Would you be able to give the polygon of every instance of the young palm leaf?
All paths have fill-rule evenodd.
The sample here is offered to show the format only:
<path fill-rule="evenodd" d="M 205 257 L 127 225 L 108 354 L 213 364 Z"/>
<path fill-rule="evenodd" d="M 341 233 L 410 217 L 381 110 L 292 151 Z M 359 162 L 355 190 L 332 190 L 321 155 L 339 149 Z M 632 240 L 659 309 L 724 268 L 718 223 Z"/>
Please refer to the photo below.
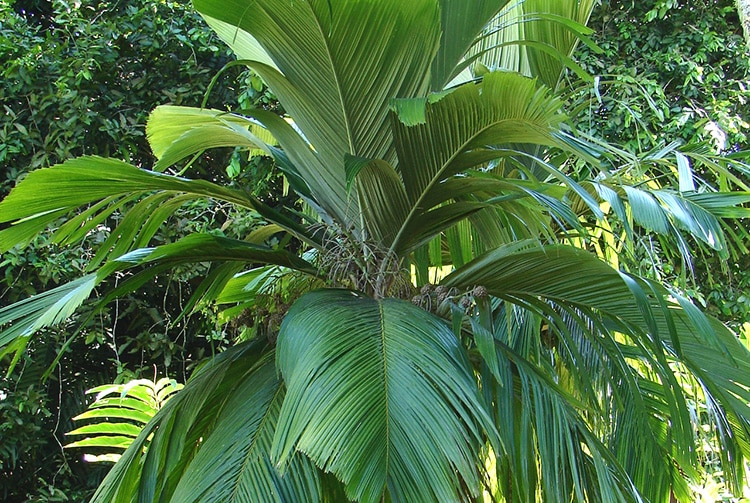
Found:
<path fill-rule="evenodd" d="M 184 387 L 172 379 L 163 378 L 156 382 L 145 379 L 132 380 L 124 384 L 98 386 L 87 391 L 88 394 L 96 394 L 96 398 L 86 411 L 73 418 L 74 421 L 95 420 L 67 433 L 67 435 L 86 435 L 86 438 L 66 444 L 65 448 L 87 448 L 126 449 L 136 438 L 143 428 L 174 393 Z M 86 461 L 117 461 L 121 456 L 117 451 L 98 455 L 84 454 Z"/>

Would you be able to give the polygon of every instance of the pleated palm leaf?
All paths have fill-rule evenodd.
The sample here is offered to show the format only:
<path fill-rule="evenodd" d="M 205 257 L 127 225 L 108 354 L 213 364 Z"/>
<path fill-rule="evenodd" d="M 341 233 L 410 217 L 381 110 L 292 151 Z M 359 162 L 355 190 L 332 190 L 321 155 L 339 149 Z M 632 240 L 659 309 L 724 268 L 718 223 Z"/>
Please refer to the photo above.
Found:
<path fill-rule="evenodd" d="M 194 0 L 205 20 L 271 88 L 288 114 L 284 119 L 262 109 L 235 113 L 164 106 L 153 112 L 147 130 L 158 164 L 149 172 L 112 159 L 82 158 L 30 173 L 1 204 L 0 250 L 23 243 L 73 210 L 84 208 L 54 231 L 57 243 L 74 243 L 117 211 L 122 218 L 81 279 L 0 310 L 0 343 L 7 353 L 20 352 L 38 329 L 66 319 L 109 275 L 131 271 L 101 303 L 132 290 L 172 266 L 193 262 L 213 262 L 213 268 L 189 305 L 196 308 L 211 302 L 227 307 L 227 315 L 264 306 L 256 321 L 260 336 L 208 360 L 147 425 L 101 485 L 93 501 L 667 501 L 671 495 L 689 502 L 689 481 L 700 469 L 692 413 L 695 399 L 707 403 L 729 481 L 739 486 L 750 444 L 750 356 L 729 330 L 659 283 L 615 269 L 586 248 L 589 227 L 606 223 L 605 201 L 616 216 L 672 238 L 676 226 L 645 225 L 663 218 L 689 230 L 706 229 L 716 247 L 727 248 L 721 217 L 745 217 L 746 193 L 679 194 L 652 200 L 599 169 L 597 147 L 574 139 L 555 93 L 564 67 L 580 71 L 569 57 L 577 40 L 584 39 L 591 2 L 529 0 L 525 2 L 446 0 Z M 260 149 L 272 156 L 310 212 L 306 215 L 267 206 L 243 191 L 161 172 L 210 147 Z M 185 202 L 207 196 L 253 212 L 269 226 L 238 241 L 215 234 L 193 234 L 167 246 L 147 247 L 158 227 Z M 284 231 L 303 243 L 304 255 L 268 247 L 267 237 Z M 683 201 L 702 201 L 703 212 L 684 210 Z M 592 173 L 581 179 L 581 163 Z"/>

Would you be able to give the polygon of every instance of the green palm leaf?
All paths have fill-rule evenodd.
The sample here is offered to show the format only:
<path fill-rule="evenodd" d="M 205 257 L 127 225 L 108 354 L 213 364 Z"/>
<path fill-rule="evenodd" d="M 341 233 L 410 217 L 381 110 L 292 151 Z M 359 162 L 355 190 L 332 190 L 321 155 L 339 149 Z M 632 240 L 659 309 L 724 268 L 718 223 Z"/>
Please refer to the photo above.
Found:
<path fill-rule="evenodd" d="M 74 208 L 115 195 L 160 190 L 168 190 L 202 195 L 228 201 L 247 208 L 253 208 L 253 201 L 241 192 L 230 189 L 202 180 L 191 180 L 156 173 L 137 168 L 121 161 L 92 156 L 69 160 L 60 165 L 33 171 L 0 203 L 0 214 L 4 223 L 36 216 L 65 208 Z"/>
<path fill-rule="evenodd" d="M 180 478 L 171 500 L 178 502 L 211 501 L 234 502 L 265 501 L 271 502 L 302 501 L 321 501 L 322 492 L 320 476 L 314 465 L 304 457 L 297 455 L 283 477 L 276 469 L 269 458 L 272 439 L 284 396 L 284 387 L 277 374 L 272 357 L 267 357 L 248 371 L 223 408 L 210 435 L 206 438 L 197 454 Z"/>
<path fill-rule="evenodd" d="M 559 245 L 542 246 L 530 241 L 520 241 L 489 252 L 454 272 L 445 279 L 446 286 L 464 288 L 482 284 L 491 294 L 509 301 L 518 301 L 539 307 L 540 312 L 546 310 L 544 299 L 586 309 L 596 309 L 613 320 L 619 320 L 633 328 L 668 338 L 674 336 L 675 329 L 672 325 L 672 311 L 682 308 L 688 322 L 693 324 L 692 333 L 696 336 L 707 330 L 700 338 L 706 342 L 713 342 L 715 348 L 723 348 L 723 333 L 714 333 L 708 318 L 686 301 L 666 303 L 664 299 L 669 293 L 665 288 L 621 273 L 588 252 L 574 247 Z M 581 281 L 581 270 L 586 270 L 586 281 Z"/>
<path fill-rule="evenodd" d="M 586 36 L 593 32 L 585 26 L 595 4 L 594 0 L 527 0 L 520 2 L 510 2 L 492 22 L 488 23 L 467 54 L 464 62 L 457 70 L 465 70 L 459 76 L 457 71 L 452 72 L 458 76 L 454 84 L 470 78 L 469 65 L 476 63 L 488 68 L 501 68 L 538 78 L 551 89 L 556 89 L 564 68 L 569 67 L 581 76 L 587 75 L 570 57 L 577 43 L 582 39 L 593 46 Z"/>
<path fill-rule="evenodd" d="M 274 250 L 264 246 L 208 234 L 193 234 L 177 242 L 159 247 L 138 249 L 121 256 L 105 264 L 97 271 L 43 293 L 4 307 L 0 311 L 0 327 L 5 326 L 0 332 L 0 347 L 5 346 L 20 337 L 28 337 L 42 328 L 58 324 L 70 316 L 87 300 L 93 289 L 113 273 L 137 266 L 145 265 L 150 267 L 120 284 L 116 290 L 99 302 L 104 305 L 115 297 L 134 291 L 146 281 L 167 269 L 181 263 L 220 262 L 267 263 L 285 267 L 312 275 L 317 275 L 317 269 L 305 260 L 284 250 Z"/>
<path fill-rule="evenodd" d="M 124 252 L 146 243 L 165 219 L 181 204 L 190 199 L 206 197 L 228 202 L 244 208 L 255 210 L 268 220 L 274 222 L 308 243 L 315 244 L 304 227 L 285 215 L 241 191 L 223 187 L 204 180 L 193 180 L 140 169 L 121 161 L 92 156 L 73 159 L 59 165 L 34 171 L 25 177 L 0 204 L 0 223 L 11 223 L 10 227 L 0 231 L 0 252 L 4 252 L 43 231 L 63 215 L 90 204 L 91 208 L 61 227 L 56 240 L 69 242 L 73 239 L 81 239 L 86 235 L 81 229 L 90 230 L 107 216 L 138 198 L 159 191 L 163 193 L 135 206 L 132 216 L 126 217 L 123 222 L 124 227 L 107 242 L 110 247 L 119 242 L 118 252 Z M 97 262 L 104 257 L 99 255 Z"/>
<path fill-rule="evenodd" d="M 443 322 L 408 303 L 392 299 L 374 300 L 345 290 L 321 290 L 307 294 L 298 300 L 287 315 L 280 331 L 277 352 L 278 365 L 288 387 L 272 449 L 273 455 L 285 468 L 295 450 L 303 452 L 325 470 L 332 472 L 344 482 L 348 496 L 364 503 L 380 501 L 384 497 L 394 501 L 462 501 L 475 494 L 479 483 L 476 465 L 478 450 L 486 432 L 494 431 L 478 399 L 476 386 L 466 356 L 457 339 Z"/>
<path fill-rule="evenodd" d="M 621 488 L 630 493 L 633 483 L 643 498 L 649 501 L 666 501 L 671 487 L 678 494 L 687 491 L 687 479 L 695 480 L 696 448 L 692 430 L 689 426 L 690 417 L 678 420 L 687 422 L 688 430 L 678 429 L 674 404 L 685 401 L 689 392 L 657 376 L 673 370 L 663 367 L 641 348 L 627 343 L 625 338 L 608 332 L 597 320 L 583 310 L 567 310 L 558 306 L 541 317 L 515 306 L 500 302 L 494 313 L 494 336 L 499 346 L 516 366 L 494 365 L 507 375 L 499 382 L 508 382 L 510 369 L 522 371 L 522 366 L 539 375 L 541 384 L 547 379 L 554 390 L 546 386 L 544 393 L 553 392 L 565 405 L 563 414 L 551 423 L 566 424 L 573 418 L 574 431 L 581 428 L 589 450 L 607 459 L 614 455 L 616 462 L 606 462 L 619 481 L 633 480 Z M 521 467 L 531 459 L 525 449 L 517 448 L 508 460 L 511 478 L 516 486 L 533 491 L 533 487 L 524 487 L 526 475 Z M 510 414 L 497 417 L 506 426 L 499 431 L 511 435 L 529 436 L 515 430 L 532 427 L 526 422 L 519 422 Z M 539 458 L 540 479 L 554 480 L 565 464 L 551 463 L 546 458 Z M 591 491 L 588 501 L 605 500 L 606 490 L 595 479 L 582 482 L 582 487 L 599 488 L 601 492 Z M 518 406 L 510 392 L 499 388 L 502 398 L 498 413 L 505 407 L 513 409 Z M 570 461 L 587 465 L 588 457 L 576 455 Z M 539 419 L 532 410 L 528 412 L 533 422 Z M 573 476 L 569 480 L 575 480 L 575 468 L 571 465 Z M 502 361 L 503 356 L 488 355 Z M 485 356 L 489 367 L 492 361 Z"/>
<path fill-rule="evenodd" d="M 409 225 L 418 223 L 420 216 L 431 208 L 425 207 L 424 202 L 429 200 L 431 205 L 467 194 L 470 186 L 463 191 L 456 192 L 457 185 L 451 185 L 452 190 L 448 191 L 442 182 L 459 173 L 507 155 L 507 150 L 501 150 L 496 147 L 516 143 L 527 143 L 548 146 L 561 146 L 554 134 L 563 118 L 559 111 L 560 103 L 532 80 L 512 73 L 495 72 L 486 75 L 481 84 L 466 84 L 449 93 L 422 100 L 401 100 L 394 102 L 394 108 L 400 120 L 393 123 L 399 162 L 398 168 L 407 194 L 410 211 L 389 247 L 395 250 L 408 249 L 407 243 Z"/>
<path fill-rule="evenodd" d="M 547 85 L 552 88 L 556 88 L 566 65 L 564 57 L 572 55 L 577 44 L 594 31 L 585 27 L 596 2 L 592 0 L 569 0 L 565 1 L 549 0 L 530 0 L 522 3 L 525 11 L 534 20 L 524 24 L 524 40 L 529 40 L 553 47 L 562 57 L 548 51 L 536 51 L 527 47 L 526 51 L 532 75 L 537 76 Z M 548 14 L 551 16 L 535 15 L 538 13 Z"/>
<path fill-rule="evenodd" d="M 96 394 L 96 398 L 87 411 L 73 418 L 74 421 L 89 420 L 100 420 L 78 427 L 65 435 L 87 435 L 82 439 L 66 444 L 65 448 L 101 447 L 111 449 L 126 449 L 137 437 L 145 425 L 158 411 L 172 394 L 183 387 L 169 378 L 163 378 L 156 382 L 145 379 L 137 379 L 124 384 L 99 386 L 87 391 L 87 394 Z M 111 453 L 93 457 L 94 461 L 102 460 L 115 461 L 121 456 L 117 453 Z M 112 397 L 113 394 L 120 397 Z"/>
<path fill-rule="evenodd" d="M 477 1 L 455 0 L 440 0 L 442 33 L 439 50 L 432 63 L 431 74 L 433 91 L 442 91 L 460 70 L 459 65 L 469 50 L 476 42 L 480 34 L 487 25 L 510 0 Z"/>
<path fill-rule="evenodd" d="M 356 185 L 356 191 L 367 229 L 372 239 L 378 243 L 388 243 L 393 240 L 396 231 L 407 216 L 409 209 L 407 198 L 401 178 L 395 169 L 387 161 L 347 157 L 346 165 L 348 190 L 351 185 Z"/>
<path fill-rule="evenodd" d="M 135 250 L 116 259 L 114 263 L 137 265 L 164 262 L 175 264 L 186 262 L 238 261 L 249 263 L 268 263 L 286 267 L 315 275 L 317 270 L 305 260 L 285 250 L 274 250 L 265 246 L 234 239 L 217 236 L 210 234 L 194 233 L 174 243 L 153 248 L 146 248 Z"/>
<path fill-rule="evenodd" d="M 594 184 L 595 189 L 602 199 L 611 205 L 614 213 L 623 225 L 628 237 L 632 240 L 634 233 L 632 224 L 637 224 L 646 230 L 675 239 L 684 260 L 690 261 L 689 252 L 685 244 L 686 239 L 681 230 L 686 230 L 694 237 L 723 256 L 728 257 L 729 253 L 744 249 L 745 245 L 742 240 L 731 231 L 731 224 L 721 219 L 732 219 L 748 217 L 749 209 L 742 207 L 750 198 L 745 192 L 681 192 L 665 189 L 658 190 L 632 186 L 625 183 L 616 184 L 608 181 L 606 186 L 603 182 Z M 626 206 L 630 207 L 630 212 L 626 211 Z"/>
<path fill-rule="evenodd" d="M 255 207 L 253 200 L 242 193 L 201 180 L 192 180 L 164 175 L 139 169 L 121 161 L 96 157 L 81 157 L 55 166 L 34 171 L 25 177 L 0 204 L 0 222 L 11 222 L 13 226 L 0 232 L 0 251 L 6 251 L 20 242 L 14 231 L 14 226 L 32 226 L 29 231 L 35 234 L 44 230 L 61 216 L 80 207 L 100 201 L 107 201 L 115 204 L 121 198 L 129 198 L 154 191 L 168 191 L 174 194 L 191 194 L 195 196 L 218 198 L 247 208 Z M 65 227 L 63 237 L 67 239 L 70 235 L 70 227 Z M 96 207 L 98 211 L 104 208 Z"/>
<path fill-rule="evenodd" d="M 746 192 L 737 192 L 723 193 L 697 193 L 681 194 L 688 200 L 719 218 L 740 218 L 747 217 L 750 209 L 740 206 L 750 201 L 750 193 Z"/>
<path fill-rule="evenodd" d="M 676 225 L 688 231 L 694 236 L 701 240 L 715 250 L 722 252 L 726 255 L 727 246 L 721 224 L 717 218 L 694 202 L 678 193 L 672 191 L 662 190 L 655 192 L 655 195 L 668 210 L 673 217 Z"/>
<path fill-rule="evenodd" d="M 387 120 L 388 102 L 393 97 L 422 95 L 427 89 L 427 71 L 438 46 L 439 32 L 439 11 L 436 1 L 416 0 L 408 4 L 395 0 L 381 2 L 349 1 L 345 2 L 261 0 L 250 5 L 243 1 L 195 0 L 195 7 L 210 23 L 235 26 L 237 30 L 220 30 L 227 41 L 239 40 L 244 48 L 242 56 L 266 82 L 322 159 L 321 171 L 303 175 L 319 203 L 331 214 L 344 221 L 343 216 L 351 214 L 345 190 L 344 154 L 370 158 L 388 158 L 391 142 Z"/>
<path fill-rule="evenodd" d="M 150 146 L 159 160 L 154 167 L 154 171 L 160 171 L 189 156 L 211 148 L 222 147 L 243 147 L 249 150 L 260 150 L 270 153 L 269 145 L 273 145 L 276 141 L 262 126 L 238 115 L 218 110 L 173 106 L 159 106 L 150 114 L 146 130 Z"/>
<path fill-rule="evenodd" d="M 0 309 L 0 327 L 4 327 L 0 332 L 0 348 L 12 343 L 17 338 L 28 338 L 39 329 L 59 323 L 72 315 L 75 311 L 89 296 L 101 279 L 97 274 L 90 274 L 70 282 Z"/>
<path fill-rule="evenodd" d="M 516 494 L 521 501 L 533 501 L 538 493 L 544 502 L 641 502 L 638 492 L 625 471 L 613 455 L 590 428 L 585 414 L 590 417 L 590 411 L 578 409 L 578 400 L 559 386 L 545 372 L 511 349 L 496 341 L 492 350 L 498 360 L 497 371 L 492 372 L 494 379 L 488 378 L 488 393 L 492 394 L 496 407 L 495 414 L 505 445 L 509 446 L 508 455 L 498 455 L 498 480 L 511 484 L 503 488 L 502 494 Z"/>
<path fill-rule="evenodd" d="M 445 278 L 444 285 L 467 288 L 482 284 L 493 295 L 542 313 L 549 313 L 549 302 L 575 309 L 592 310 L 591 318 L 604 317 L 607 328 L 627 335 L 640 358 L 645 358 L 658 374 L 664 388 L 672 390 L 664 395 L 668 401 L 671 425 L 685 450 L 691 442 L 692 428 L 681 391 L 669 363 L 673 360 L 682 363 L 701 384 L 715 406 L 713 410 L 724 423 L 731 424 L 734 438 L 724 437 L 732 449 L 746 453 L 750 443 L 750 391 L 740 383 L 750 380 L 750 355 L 733 334 L 717 321 L 707 317 L 686 300 L 653 283 L 628 277 L 588 253 L 578 249 L 560 246 L 541 247 L 527 243 L 516 243 L 485 254 Z M 669 296 L 676 300 L 667 301 Z"/>

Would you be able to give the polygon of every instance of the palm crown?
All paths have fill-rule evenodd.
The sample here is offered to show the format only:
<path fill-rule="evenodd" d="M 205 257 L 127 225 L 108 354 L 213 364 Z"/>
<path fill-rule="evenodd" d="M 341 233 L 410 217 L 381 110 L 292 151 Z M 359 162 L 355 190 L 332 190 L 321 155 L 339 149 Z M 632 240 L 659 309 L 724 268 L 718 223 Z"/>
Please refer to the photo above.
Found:
<path fill-rule="evenodd" d="M 739 485 L 750 438 L 750 357 L 731 332 L 662 284 L 615 269 L 591 252 L 599 229 L 620 225 L 626 241 L 641 227 L 683 244 L 685 229 L 703 246 L 724 252 L 731 248 L 722 219 L 745 216 L 746 192 L 720 193 L 696 182 L 688 161 L 705 159 L 700 152 L 676 155 L 679 191 L 613 172 L 601 145 L 576 139 L 562 112 L 561 78 L 565 67 L 581 72 L 569 55 L 586 33 L 584 26 L 593 2 L 527 0 L 523 2 L 447 0 L 194 0 L 205 20 L 271 88 L 289 115 L 285 119 L 261 109 L 235 114 L 214 110 L 162 106 L 153 112 L 147 130 L 158 161 L 153 172 L 104 158 L 83 158 L 31 173 L 0 205 L 0 221 L 14 223 L 0 233 L 0 250 L 23 243 L 72 210 L 85 208 L 55 230 L 58 242 L 74 242 L 117 211 L 122 219 L 81 279 L 0 310 L 0 323 L 10 323 L 0 336 L 5 352 L 21 351 L 36 330 L 67 318 L 109 274 L 138 267 L 104 302 L 179 263 L 211 261 L 215 264 L 190 306 L 214 302 L 235 310 L 251 307 L 262 297 L 276 297 L 280 326 L 265 320 L 269 337 L 244 342 L 205 363 L 153 419 L 100 486 L 94 501 L 411 501 L 666 501 L 670 495 L 689 500 L 688 481 L 699 467 L 691 414 L 696 397 L 706 401 L 729 478 Z M 259 149 L 273 157 L 309 212 L 272 208 L 242 191 L 161 172 L 198 152 L 223 145 Z M 162 247 L 146 248 L 160 224 L 186 201 L 208 196 L 256 213 L 268 226 L 240 241 L 213 234 L 194 234 Z M 285 231 L 305 245 L 303 255 L 263 244 L 269 235 Z"/>

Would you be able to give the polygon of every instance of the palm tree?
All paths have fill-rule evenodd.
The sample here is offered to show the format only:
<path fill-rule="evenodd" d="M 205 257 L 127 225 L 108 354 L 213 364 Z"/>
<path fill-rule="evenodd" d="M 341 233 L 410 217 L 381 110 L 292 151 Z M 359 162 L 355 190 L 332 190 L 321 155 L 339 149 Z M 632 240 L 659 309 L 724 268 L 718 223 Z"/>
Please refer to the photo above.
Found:
<path fill-rule="evenodd" d="M 30 173 L 0 205 L 0 250 L 23 243 L 78 208 L 84 208 L 54 229 L 57 242 L 74 243 L 115 213 L 120 221 L 83 278 L 0 310 L 0 346 L 17 355 L 37 330 L 68 318 L 109 275 L 129 271 L 101 304 L 182 263 L 210 262 L 214 265 L 189 307 L 213 303 L 227 307 L 227 316 L 250 315 L 256 336 L 208 360 L 146 426 L 101 485 L 93 501 L 645 501 L 690 500 L 689 482 L 701 470 L 693 415 L 698 410 L 711 419 L 729 482 L 740 485 L 750 444 L 750 356 L 731 332 L 664 285 L 613 267 L 595 252 L 612 221 L 624 227 L 623 242 L 634 242 L 643 230 L 679 241 L 687 229 L 698 245 L 723 252 L 732 246 L 730 218 L 745 216 L 746 192 L 721 193 L 696 184 L 686 156 L 674 158 L 681 191 L 670 190 L 642 177 L 632 180 L 602 161 L 600 145 L 577 139 L 562 114 L 563 70 L 581 71 L 569 57 L 577 41 L 586 39 L 585 24 L 593 2 L 527 0 L 516 4 L 501 0 L 194 0 L 205 20 L 271 88 L 288 114 L 284 119 L 262 109 L 233 114 L 215 110 L 160 106 L 152 114 L 147 130 L 158 164 L 149 172 L 116 160 L 86 157 Z M 243 191 L 163 172 L 205 149 L 234 145 L 271 154 L 304 205 L 304 210 L 271 208 Z M 162 246 L 146 247 L 158 226 L 187 201 L 208 196 L 254 213 L 267 226 L 239 240 L 202 232 Z M 292 235 L 302 253 L 267 245 L 269 235 Z"/>

